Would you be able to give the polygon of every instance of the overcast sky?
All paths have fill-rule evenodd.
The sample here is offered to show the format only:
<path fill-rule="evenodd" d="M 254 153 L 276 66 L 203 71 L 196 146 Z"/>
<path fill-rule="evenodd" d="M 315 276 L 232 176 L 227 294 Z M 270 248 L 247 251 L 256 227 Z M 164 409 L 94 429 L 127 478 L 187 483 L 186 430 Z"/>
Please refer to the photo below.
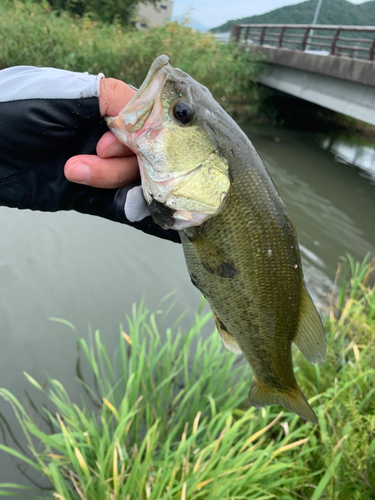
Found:
<path fill-rule="evenodd" d="M 222 24 L 229 20 L 239 18 L 265 13 L 277 8 L 293 4 L 301 3 L 301 0 L 208 0 L 174 0 L 173 16 L 181 16 L 189 12 L 191 8 L 191 17 L 205 26 L 211 28 Z M 364 2 L 364 0 L 348 0 L 352 3 L 359 4 Z"/>

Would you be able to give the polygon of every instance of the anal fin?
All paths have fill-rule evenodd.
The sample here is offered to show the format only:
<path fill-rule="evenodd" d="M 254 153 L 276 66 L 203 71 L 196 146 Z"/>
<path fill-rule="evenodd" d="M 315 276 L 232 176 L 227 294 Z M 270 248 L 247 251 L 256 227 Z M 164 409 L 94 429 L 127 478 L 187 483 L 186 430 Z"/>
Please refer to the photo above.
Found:
<path fill-rule="evenodd" d="M 233 336 L 230 333 L 214 311 L 213 310 L 213 315 L 217 329 L 219 333 L 225 347 L 232 352 L 236 354 L 242 354 L 242 352 Z"/>
<path fill-rule="evenodd" d="M 302 418 L 311 422 L 317 424 L 318 420 L 314 412 L 310 406 L 298 385 L 293 389 L 278 389 L 259 382 L 254 375 L 253 378 L 249 394 L 249 398 L 250 404 L 258 408 L 276 404 L 283 406 L 298 415 Z"/>
<path fill-rule="evenodd" d="M 302 293 L 301 300 L 300 319 L 297 333 L 293 341 L 309 362 L 313 364 L 315 363 L 324 361 L 326 353 L 326 340 L 324 328 L 322 322 L 314 304 L 305 286 L 304 285 Z"/>

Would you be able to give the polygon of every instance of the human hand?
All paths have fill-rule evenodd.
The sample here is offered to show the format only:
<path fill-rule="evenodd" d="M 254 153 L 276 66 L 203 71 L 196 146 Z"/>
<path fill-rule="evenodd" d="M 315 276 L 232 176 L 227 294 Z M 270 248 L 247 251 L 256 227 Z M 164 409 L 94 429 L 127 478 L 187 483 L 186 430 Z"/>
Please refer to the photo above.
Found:
<path fill-rule="evenodd" d="M 116 116 L 136 92 L 124 83 L 113 79 L 105 79 L 100 75 L 93 75 L 52 68 L 40 68 L 28 66 L 20 66 L 0 70 L 0 114 L 4 127 L 0 127 L 0 206 L 46 211 L 74 210 L 81 213 L 97 216 L 132 226 L 146 233 L 177 242 L 181 241 L 176 231 L 163 229 L 153 222 L 145 203 L 140 185 L 138 165 L 135 155 L 112 135 L 103 119 L 105 115 Z"/>
<path fill-rule="evenodd" d="M 135 155 L 128 147 L 123 144 L 110 132 L 106 132 L 97 143 L 96 151 L 98 155 L 80 155 L 72 157 L 66 162 L 64 170 L 65 176 L 69 181 L 100 188 L 119 188 L 132 183 L 139 178 L 139 171 L 137 159 Z M 123 82 L 112 78 L 102 78 L 100 85 L 99 104 L 101 116 L 116 116 L 130 100 L 136 91 Z"/>

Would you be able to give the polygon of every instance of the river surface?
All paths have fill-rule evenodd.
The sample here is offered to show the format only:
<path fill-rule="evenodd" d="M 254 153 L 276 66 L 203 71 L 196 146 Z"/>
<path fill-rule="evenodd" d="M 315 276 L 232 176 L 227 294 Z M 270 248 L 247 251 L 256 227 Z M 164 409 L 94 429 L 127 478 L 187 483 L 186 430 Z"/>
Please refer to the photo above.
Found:
<path fill-rule="evenodd" d="M 117 346 L 119 335 L 119 323 L 125 323 L 133 302 L 138 302 L 144 297 L 149 309 L 157 308 L 162 298 L 173 290 L 177 302 L 170 322 L 188 308 L 182 325 L 190 325 L 200 301 L 200 294 L 190 283 L 180 246 L 153 238 L 131 228 L 96 218 L 73 213 L 46 214 L 12 210 L 0 206 L 0 386 L 9 389 L 25 403 L 25 390 L 30 388 L 23 374 L 24 370 L 43 384 L 47 379 L 46 373 L 64 383 L 72 399 L 79 399 L 79 390 L 75 381 L 76 335 L 63 324 L 51 321 L 52 317 L 64 318 L 75 325 L 79 335 L 88 338 L 89 328 L 100 330 L 110 352 Z M 315 301 L 323 306 L 331 289 L 339 259 L 348 252 L 361 261 L 368 252 L 375 256 L 375 149 L 372 144 L 352 139 L 300 132 L 268 126 L 257 127 L 243 126 L 266 164 L 296 227 L 302 255 L 306 280 Z M 11 460 L 0 451 L 0 482 L 25 482 L 16 467 L 17 461 Z M 4 417 L 19 436 L 9 404 L 0 399 L 0 417 Z"/>

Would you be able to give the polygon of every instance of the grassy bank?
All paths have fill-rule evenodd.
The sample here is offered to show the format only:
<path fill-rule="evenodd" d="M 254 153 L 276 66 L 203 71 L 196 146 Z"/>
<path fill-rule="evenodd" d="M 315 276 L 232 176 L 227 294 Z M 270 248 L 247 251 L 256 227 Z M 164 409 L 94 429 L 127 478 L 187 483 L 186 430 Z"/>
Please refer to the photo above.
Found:
<path fill-rule="evenodd" d="M 137 87 L 142 83 L 153 60 L 160 54 L 168 54 L 173 66 L 181 68 L 202 84 L 208 87 L 218 102 L 235 118 L 242 121 L 254 119 L 303 130 L 330 132 L 335 131 L 375 139 L 375 127 L 313 104 L 255 83 L 255 78 L 262 69 L 263 59 L 256 59 L 246 51 L 239 51 L 237 47 L 222 43 L 209 34 L 195 32 L 188 27 L 173 23 L 143 32 L 116 24 L 101 23 L 88 16 L 82 18 L 63 11 L 53 11 L 47 2 L 3 0 L 0 4 L 0 68 L 19 65 L 49 66 L 77 71 L 87 71 L 93 74 L 103 72 L 106 76 L 120 79 Z"/>
<path fill-rule="evenodd" d="M 258 99 L 256 86 L 251 81 L 259 70 L 259 65 L 249 53 L 240 52 L 234 47 L 219 42 L 208 34 L 194 32 L 189 28 L 173 23 L 144 32 L 133 30 L 124 30 L 120 25 L 99 23 L 89 18 L 75 18 L 65 12 L 55 13 L 47 4 L 43 6 L 29 1 L 25 3 L 4 0 L 0 5 L 0 67 L 19 65 L 49 66 L 79 71 L 87 71 L 94 74 L 104 72 L 106 76 L 118 78 L 136 86 L 141 84 L 153 60 L 159 55 L 164 53 L 170 57 L 172 65 L 181 68 L 201 83 L 207 86 L 221 105 L 233 114 L 250 116 L 256 113 Z"/>
<path fill-rule="evenodd" d="M 186 333 L 176 329 L 158 330 L 157 313 L 151 314 L 142 306 L 134 308 L 125 329 L 121 328 L 119 347 L 114 356 L 108 353 L 98 331 L 92 338 L 91 344 L 79 339 L 81 363 L 86 362 L 91 368 L 92 378 L 77 377 L 87 402 L 75 404 L 58 381 L 50 380 L 46 388 L 27 375 L 35 391 L 44 393 L 48 408 L 31 416 L 17 399 L 3 388 L 0 395 L 11 404 L 28 442 L 28 450 L 4 446 L 0 448 L 49 478 L 52 491 L 19 490 L 16 485 L 0 485 L 0 495 L 18 491 L 21 497 L 100 500 L 171 499 L 296 499 L 373 499 L 375 492 L 375 314 L 374 263 L 357 264 L 350 260 L 341 270 L 330 303 L 330 316 L 327 320 L 328 356 L 323 366 L 310 366 L 299 353 L 295 354 L 297 377 L 319 418 L 319 425 L 314 426 L 275 406 L 262 410 L 249 409 L 247 401 L 250 379 L 249 366 L 238 363 L 238 358 L 223 349 L 217 332 L 204 341 L 199 333 L 211 316 L 198 311 L 195 322 Z"/>

